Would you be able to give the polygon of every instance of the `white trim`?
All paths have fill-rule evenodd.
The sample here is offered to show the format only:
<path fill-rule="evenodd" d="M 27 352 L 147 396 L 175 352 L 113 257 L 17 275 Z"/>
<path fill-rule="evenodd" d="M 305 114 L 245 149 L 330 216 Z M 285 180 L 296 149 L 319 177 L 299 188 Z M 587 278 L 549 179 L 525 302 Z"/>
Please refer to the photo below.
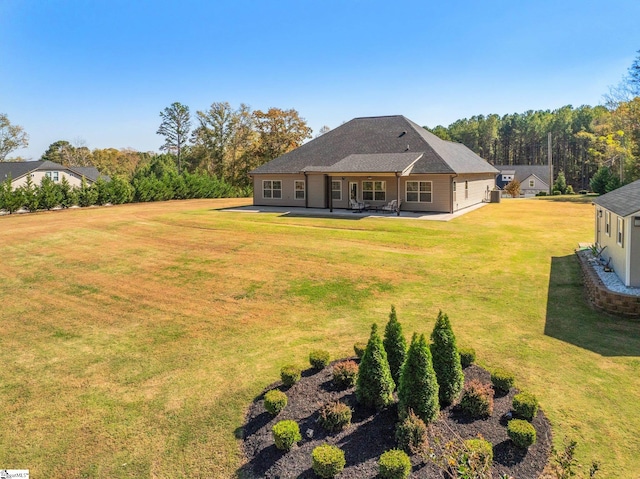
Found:
<path fill-rule="evenodd" d="M 331 180 L 331 190 L 332 200 L 335 201 L 342 201 L 342 181 L 340 180 Z M 334 183 L 336 183 L 339 185 L 339 189 L 333 189 Z M 334 199 L 333 194 L 334 192 L 338 192 L 338 197 Z"/>
<path fill-rule="evenodd" d="M 617 221 L 616 242 L 620 247 L 624 248 L 625 242 L 624 244 L 625 238 L 625 227 L 624 229 L 625 222 L 623 217 L 617 216 Z"/>
<path fill-rule="evenodd" d="M 407 180 L 404 185 L 405 193 L 405 202 L 410 203 L 426 203 L 428 204 L 433 203 L 433 181 L 423 180 Z M 407 186 L 408 183 L 418 183 L 418 190 L 410 192 L 413 193 L 417 193 L 418 201 L 413 201 L 408 199 L 408 194 L 409 192 Z M 424 191 L 424 192 L 420 190 L 420 183 L 430 184 L 429 191 Z M 428 201 L 420 201 L 421 193 L 428 193 L 430 200 Z"/>
<path fill-rule="evenodd" d="M 282 199 L 282 180 L 262 180 L 262 199 Z M 277 182 L 281 185 L 279 189 L 273 187 L 275 182 Z M 279 196 L 274 196 L 274 191 L 279 191 Z M 270 183 L 268 190 L 265 187 L 265 183 Z M 269 196 L 266 196 L 264 192 L 269 191 Z"/>
<path fill-rule="evenodd" d="M 306 182 L 303 180 L 294 180 L 294 200 L 305 200 L 306 196 Z M 302 189 L 298 189 L 298 184 L 301 183 L 302 185 Z M 302 197 L 298 197 L 298 192 L 302 192 Z"/>
<path fill-rule="evenodd" d="M 363 201 L 386 201 L 386 180 L 366 180 L 362 182 L 362 195 Z M 365 189 L 365 183 L 371 183 L 371 189 Z M 365 192 L 371 193 L 371 198 L 365 198 Z M 376 198 L 376 193 L 382 193 L 383 198 Z M 376 184 L 380 183 L 381 189 L 376 189 Z"/>
<path fill-rule="evenodd" d="M 605 210 L 605 234 L 609 237 L 611 237 L 611 212 L 607 210 Z"/>

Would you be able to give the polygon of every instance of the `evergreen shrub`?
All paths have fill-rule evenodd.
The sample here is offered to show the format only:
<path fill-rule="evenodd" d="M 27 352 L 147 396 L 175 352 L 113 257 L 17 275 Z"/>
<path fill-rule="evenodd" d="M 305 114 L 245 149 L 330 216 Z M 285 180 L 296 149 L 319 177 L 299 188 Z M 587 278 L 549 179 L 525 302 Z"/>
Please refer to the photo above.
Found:
<path fill-rule="evenodd" d="M 489 384 L 484 384 L 477 380 L 471 380 L 464 388 L 459 405 L 463 412 L 474 418 L 478 418 L 491 416 L 493 412 L 494 400 L 494 392 Z"/>
<path fill-rule="evenodd" d="M 491 443 L 481 438 L 472 438 L 464 441 L 465 448 L 466 448 L 470 455 L 476 459 L 478 463 L 490 466 L 493 460 L 493 447 Z"/>
<path fill-rule="evenodd" d="M 407 352 L 407 346 L 405 338 L 403 334 L 401 325 L 397 319 L 395 307 L 392 304 L 388 322 L 385 329 L 383 344 L 387 355 L 392 377 L 397 387 L 398 384 L 402 366 L 405 360 Z"/>
<path fill-rule="evenodd" d="M 302 440 L 298 424 L 292 420 L 283 420 L 275 424 L 272 429 L 275 444 L 278 449 L 286 451 L 289 451 L 296 442 Z"/>
<path fill-rule="evenodd" d="M 515 413 L 518 417 L 531 421 L 533 420 L 537 413 L 539 405 L 537 399 L 532 393 L 522 392 L 514 396 L 512 406 Z"/>
<path fill-rule="evenodd" d="M 313 449 L 312 454 L 312 467 L 315 473 L 322 478 L 332 478 L 342 471 L 346 463 L 344 451 L 335 446 L 327 444 L 323 444 Z"/>
<path fill-rule="evenodd" d="M 360 360 L 364 354 L 364 352 L 366 349 L 367 344 L 363 342 L 358 342 L 354 344 L 354 351 L 356 355 Z"/>
<path fill-rule="evenodd" d="M 404 479 L 408 478 L 411 471 L 411 464 L 409 456 L 402 450 L 393 449 L 382 454 L 379 459 L 378 463 L 379 469 L 379 474 L 382 479 Z"/>
<path fill-rule="evenodd" d="M 476 359 L 476 353 L 474 349 L 469 347 L 470 348 L 460 348 L 459 350 L 461 365 L 464 369 L 465 368 L 475 363 Z"/>
<path fill-rule="evenodd" d="M 412 455 L 426 452 L 428 448 L 427 427 L 423 421 L 418 416 L 414 414 L 412 410 L 409 410 L 408 414 L 402 421 L 398 423 L 396 430 L 396 438 L 399 448 Z"/>
<path fill-rule="evenodd" d="M 480 437 L 476 438 L 464 440 L 464 450 L 458 460 L 458 469 L 462 474 L 458 477 L 479 478 L 490 477 L 490 471 L 493 460 L 493 447 L 491 443 Z"/>
<path fill-rule="evenodd" d="M 310 353 L 309 357 L 309 361 L 312 367 L 316 370 L 321 370 L 329 364 L 330 356 L 329 351 L 319 350 L 315 350 Z"/>
<path fill-rule="evenodd" d="M 286 394 L 279 390 L 273 389 L 264 394 L 264 402 L 265 408 L 268 412 L 274 416 L 278 414 L 287 406 L 288 400 Z"/>
<path fill-rule="evenodd" d="M 358 373 L 358 365 L 354 361 L 348 360 L 337 363 L 333 367 L 332 373 L 333 375 L 333 382 L 336 387 L 340 389 L 346 389 L 352 387 L 356 384 Z"/>
<path fill-rule="evenodd" d="M 351 408 L 347 405 L 338 401 L 334 401 L 326 404 L 320 409 L 319 414 L 318 421 L 323 428 L 330 432 L 336 432 L 344 429 L 350 425 L 352 416 Z"/>
<path fill-rule="evenodd" d="M 496 368 L 491 374 L 491 381 L 495 389 L 500 392 L 504 393 L 508 393 L 511 387 L 513 387 L 515 383 L 515 379 L 513 374 L 501 368 Z"/>
<path fill-rule="evenodd" d="M 432 363 L 431 354 L 424 335 L 414 334 L 407 354 L 407 358 L 403 366 L 398 391 L 398 408 L 401 419 L 406 417 L 411 410 L 427 424 L 434 420 L 439 413 L 438 392 L 438 384 Z"/>
<path fill-rule="evenodd" d="M 525 449 L 536 443 L 536 431 L 532 424 L 525 420 L 513 419 L 507 424 L 507 434 L 517 447 Z"/>
<path fill-rule="evenodd" d="M 358 376 L 356 383 L 356 397 L 361 404 L 366 407 L 374 407 L 379 410 L 390 405 L 393 401 L 393 392 L 395 388 L 395 384 L 392 378 L 385 350 L 382 341 L 377 331 L 377 325 L 373 323 L 370 338 L 360 364 Z"/>
<path fill-rule="evenodd" d="M 294 365 L 286 365 L 281 368 L 280 376 L 281 374 L 281 379 L 283 383 L 286 387 L 290 387 L 296 383 L 301 379 L 301 369 Z"/>
<path fill-rule="evenodd" d="M 457 348 L 456 341 L 448 316 L 440 311 L 437 318 L 431 337 L 432 342 L 431 347 L 431 352 L 433 360 L 433 367 L 435 371 L 439 387 L 439 399 L 441 404 L 447 405 L 453 403 L 459 395 L 463 387 L 464 381 L 460 356 Z"/>

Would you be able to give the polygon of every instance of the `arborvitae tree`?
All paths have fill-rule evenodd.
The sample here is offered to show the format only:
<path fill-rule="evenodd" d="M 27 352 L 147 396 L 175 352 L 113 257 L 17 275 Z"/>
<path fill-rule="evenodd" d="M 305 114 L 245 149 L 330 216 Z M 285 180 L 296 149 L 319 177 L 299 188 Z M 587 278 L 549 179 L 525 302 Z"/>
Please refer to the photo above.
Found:
<path fill-rule="evenodd" d="M 31 176 L 27 174 L 26 183 L 20 187 L 22 194 L 22 200 L 23 198 L 22 206 L 29 211 L 36 211 L 38 208 L 38 200 L 37 187 L 33 183 Z"/>
<path fill-rule="evenodd" d="M 101 177 L 99 177 L 92 186 L 92 188 L 95 192 L 95 205 L 104 205 L 110 202 L 110 196 L 107 182 Z"/>
<path fill-rule="evenodd" d="M 402 366 L 405 360 L 407 347 L 405 338 L 402 332 L 401 324 L 398 322 L 395 308 L 392 304 L 388 322 L 386 326 L 383 344 L 387 355 L 392 377 L 397 387 L 398 384 Z"/>
<path fill-rule="evenodd" d="M 553 186 L 553 190 L 558 191 L 562 194 L 566 194 L 567 192 L 567 185 L 565 176 L 563 171 L 560 171 L 558 174 Z"/>
<path fill-rule="evenodd" d="M 41 181 L 40 186 L 37 191 L 38 201 L 39 207 L 49 210 L 57 206 L 59 206 L 62 200 L 62 195 L 58 187 L 50 177 L 44 176 Z"/>
<path fill-rule="evenodd" d="M 593 192 L 600 194 L 604 194 L 609 191 L 607 187 L 608 182 L 611 181 L 612 174 L 608 167 L 600 167 L 592 178 L 590 182 L 590 186 Z"/>
<path fill-rule="evenodd" d="M 457 348 L 455 336 L 452 330 L 448 316 L 440 311 L 437 318 L 435 326 L 431 335 L 431 351 L 433 359 L 433 365 L 438 381 L 440 402 L 445 405 L 450 404 L 457 398 L 463 388 L 464 378 L 459 353 Z"/>
<path fill-rule="evenodd" d="M 121 204 L 130 202 L 132 200 L 134 192 L 133 186 L 125 179 L 119 176 L 114 176 L 108 184 L 109 202 L 112 204 Z"/>
<path fill-rule="evenodd" d="M 395 384 L 392 378 L 386 353 L 382 341 L 377 331 L 377 325 L 373 323 L 369 342 L 360 363 L 358 377 L 356 385 L 356 396 L 359 402 L 366 407 L 374 407 L 380 410 L 393 402 L 393 392 L 395 388 Z"/>
<path fill-rule="evenodd" d="M 0 210 L 4 210 L 11 214 L 21 208 L 23 204 L 22 190 L 20 188 L 12 189 L 12 178 L 8 177 L 4 182 L 0 183 Z"/>
<path fill-rule="evenodd" d="M 76 204 L 77 200 L 74 189 L 72 188 L 67 179 L 66 176 L 62 176 L 61 182 L 56 185 L 59 191 L 61 196 L 60 205 L 63 208 L 68 208 Z"/>
<path fill-rule="evenodd" d="M 398 408 L 401 419 L 406 417 L 411 410 L 426 423 L 433 421 L 437 416 L 439 411 L 438 392 L 438 383 L 432 363 L 431 353 L 424 335 L 419 336 L 414 333 L 401 374 L 398 392 L 399 403 Z"/>
<path fill-rule="evenodd" d="M 81 186 L 77 192 L 78 205 L 82 207 L 86 207 L 91 206 L 96 204 L 97 195 L 95 190 L 91 186 L 87 184 L 86 180 L 83 176 Z"/>

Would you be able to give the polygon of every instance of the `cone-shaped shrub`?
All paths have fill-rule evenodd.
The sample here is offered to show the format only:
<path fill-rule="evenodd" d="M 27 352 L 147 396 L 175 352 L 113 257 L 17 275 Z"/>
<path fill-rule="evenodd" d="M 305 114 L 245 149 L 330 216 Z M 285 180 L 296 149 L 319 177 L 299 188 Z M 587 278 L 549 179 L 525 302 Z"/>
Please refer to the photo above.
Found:
<path fill-rule="evenodd" d="M 405 338 L 402 332 L 402 328 L 397 319 L 395 307 L 392 304 L 389 320 L 386 326 L 383 343 L 387 356 L 393 380 L 398 385 L 402 366 L 405 360 L 407 347 Z"/>
<path fill-rule="evenodd" d="M 406 360 L 403 366 L 398 390 L 399 406 L 399 411 L 401 418 L 406 417 L 410 409 L 427 424 L 434 420 L 437 416 L 439 411 L 438 394 L 438 385 L 435 372 L 433 368 L 431 354 L 424 335 L 418 336 L 414 334 L 408 351 Z"/>
<path fill-rule="evenodd" d="M 370 337 L 359 367 L 358 378 L 356 384 L 356 396 L 359 402 L 366 407 L 374 407 L 380 410 L 393 402 L 393 392 L 395 388 L 395 384 L 392 378 L 386 353 L 382 341 L 377 331 L 377 325 L 373 323 Z"/>
<path fill-rule="evenodd" d="M 455 336 L 452 330 L 448 316 L 440 311 L 437 318 L 435 326 L 431 335 L 431 351 L 433 359 L 433 365 L 436 375 L 439 387 L 439 398 L 441 404 L 448 405 L 455 401 L 461 392 L 463 386 L 464 380 L 460 358 L 457 348 Z"/>

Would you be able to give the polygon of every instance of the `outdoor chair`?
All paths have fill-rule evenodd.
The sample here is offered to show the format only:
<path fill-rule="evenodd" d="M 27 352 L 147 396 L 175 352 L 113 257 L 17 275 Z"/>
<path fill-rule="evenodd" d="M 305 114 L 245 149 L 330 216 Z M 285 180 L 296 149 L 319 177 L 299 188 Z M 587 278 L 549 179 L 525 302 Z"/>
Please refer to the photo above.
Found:
<path fill-rule="evenodd" d="M 362 212 L 366 207 L 365 203 L 361 202 L 359 202 L 356 200 L 352 198 L 351 200 L 350 198 L 350 208 L 355 211 L 358 212 Z"/>
<path fill-rule="evenodd" d="M 397 212 L 399 208 L 397 200 L 393 200 L 386 205 L 382 206 L 381 210 L 384 212 Z"/>

